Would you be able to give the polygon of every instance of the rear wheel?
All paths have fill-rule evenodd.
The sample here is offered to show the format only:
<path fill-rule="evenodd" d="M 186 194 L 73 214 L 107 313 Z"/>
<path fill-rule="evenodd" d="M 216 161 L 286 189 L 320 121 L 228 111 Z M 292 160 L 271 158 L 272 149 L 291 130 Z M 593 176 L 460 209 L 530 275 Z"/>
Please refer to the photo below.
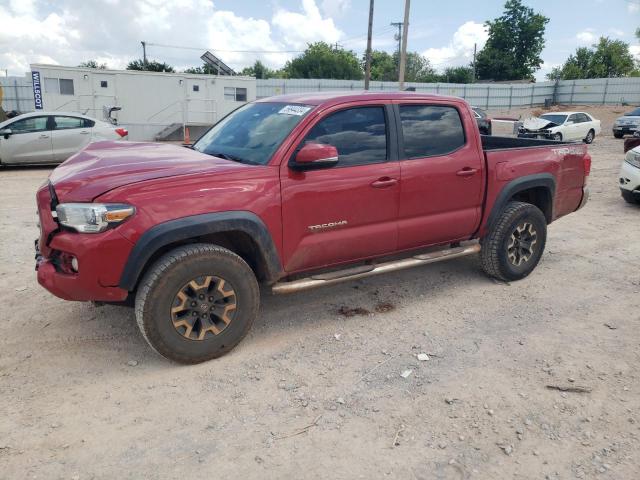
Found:
<path fill-rule="evenodd" d="M 247 333 L 257 315 L 259 306 L 259 291 L 257 281 L 251 269 L 241 257 L 224 248 L 207 244 L 194 244 L 177 248 L 161 257 L 148 271 L 141 282 L 136 299 L 136 319 L 143 336 L 154 350 L 164 357 L 182 363 L 198 363 L 224 355 L 238 344 Z"/>
<path fill-rule="evenodd" d="M 546 228 L 547 224 L 545 216 L 536 206 L 526 203 L 513 201 L 509 203 L 487 236 L 482 239 L 481 261 L 483 269 L 488 275 L 504 281 L 523 279 L 535 269 L 543 253 L 546 241 Z"/>
<path fill-rule="evenodd" d="M 595 133 L 594 130 L 589 130 L 586 137 L 585 136 L 584 142 L 587 144 L 591 144 L 593 141 L 595 137 Z"/>
<path fill-rule="evenodd" d="M 616 139 L 620 139 L 623 138 L 624 134 L 622 133 L 615 133 L 613 134 Z"/>

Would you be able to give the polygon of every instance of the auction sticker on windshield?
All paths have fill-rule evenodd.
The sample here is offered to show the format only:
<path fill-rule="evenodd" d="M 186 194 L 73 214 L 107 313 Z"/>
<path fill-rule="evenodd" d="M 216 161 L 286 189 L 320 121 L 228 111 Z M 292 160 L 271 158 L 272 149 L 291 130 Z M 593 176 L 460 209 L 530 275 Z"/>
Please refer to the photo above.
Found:
<path fill-rule="evenodd" d="M 301 116 L 310 110 L 311 107 L 299 105 L 287 105 L 277 112 L 280 114 Z"/>

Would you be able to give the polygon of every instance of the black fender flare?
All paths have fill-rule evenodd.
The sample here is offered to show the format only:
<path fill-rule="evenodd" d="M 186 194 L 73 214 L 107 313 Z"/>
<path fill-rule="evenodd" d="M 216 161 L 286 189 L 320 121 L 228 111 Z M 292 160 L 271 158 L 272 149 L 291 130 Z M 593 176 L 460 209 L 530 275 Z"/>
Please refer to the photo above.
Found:
<path fill-rule="evenodd" d="M 492 226 L 506 206 L 510 198 L 520 192 L 537 187 L 542 187 L 548 190 L 550 195 L 550 210 L 546 215 L 548 224 L 553 220 L 553 207 L 555 197 L 556 183 L 555 177 L 549 173 L 540 173 L 525 176 L 513 180 L 504 186 L 498 195 L 489 215 L 486 225 L 489 230 Z"/>
<path fill-rule="evenodd" d="M 133 291 L 145 267 L 154 254 L 167 245 L 215 233 L 238 231 L 248 234 L 255 242 L 264 261 L 266 278 L 269 282 L 274 281 L 281 276 L 282 268 L 279 256 L 268 229 L 262 220 L 255 214 L 245 211 L 228 211 L 224 212 L 203 214 L 184 217 L 156 225 L 145 232 L 135 244 L 128 258 L 119 281 L 119 287 L 129 291 Z"/>

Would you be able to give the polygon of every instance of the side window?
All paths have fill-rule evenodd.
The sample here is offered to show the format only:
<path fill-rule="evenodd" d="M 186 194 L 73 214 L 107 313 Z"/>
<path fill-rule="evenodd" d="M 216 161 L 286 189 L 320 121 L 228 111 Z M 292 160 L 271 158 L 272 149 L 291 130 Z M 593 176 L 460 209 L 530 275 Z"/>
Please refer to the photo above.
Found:
<path fill-rule="evenodd" d="M 443 155 L 450 153 L 461 147 L 466 143 L 464 130 L 458 110 L 454 107 L 429 105 L 401 105 L 400 110 L 400 115 L 404 145 L 404 155 L 406 159 Z"/>
<path fill-rule="evenodd" d="M 580 113 L 579 115 L 578 113 L 579 122 L 583 123 L 586 122 L 590 122 L 591 120 L 588 115 L 584 114 L 585 113 Z"/>
<path fill-rule="evenodd" d="M 67 117 L 55 116 L 54 118 L 55 126 L 55 130 L 61 130 L 83 128 L 84 126 L 84 119 L 75 117 Z"/>
<path fill-rule="evenodd" d="M 573 114 L 568 117 L 567 122 L 579 123 L 580 121 L 577 114 Z"/>
<path fill-rule="evenodd" d="M 338 111 L 323 119 L 312 128 L 305 138 L 304 143 L 318 143 L 332 145 L 338 150 L 338 166 L 352 166 L 385 162 L 387 158 L 387 134 L 386 119 L 383 107 L 359 107 Z"/>
<path fill-rule="evenodd" d="M 87 119 L 83 119 L 83 124 L 84 128 L 92 128 L 95 124 L 96 123 L 92 120 Z"/>
<path fill-rule="evenodd" d="M 23 133 L 27 133 L 45 131 L 47 130 L 47 116 L 41 117 L 34 117 L 22 119 L 10 124 L 7 128 L 11 129 L 12 133 L 16 134 Z"/>

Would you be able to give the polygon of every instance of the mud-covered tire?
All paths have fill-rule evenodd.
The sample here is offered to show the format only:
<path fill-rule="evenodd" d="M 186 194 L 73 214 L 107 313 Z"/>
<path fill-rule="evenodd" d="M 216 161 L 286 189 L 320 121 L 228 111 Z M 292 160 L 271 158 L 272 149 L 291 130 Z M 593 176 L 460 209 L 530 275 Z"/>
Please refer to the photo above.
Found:
<path fill-rule="evenodd" d="M 157 260 L 145 274 L 137 290 L 135 306 L 135 314 L 139 329 L 150 346 L 161 355 L 178 363 L 193 364 L 203 362 L 223 355 L 235 347 L 249 331 L 259 311 L 259 288 L 255 275 L 247 263 L 239 256 L 227 249 L 212 244 L 192 244 L 179 247 L 167 253 Z M 178 318 L 177 314 L 185 314 L 184 319 Z M 179 307 L 185 307 L 176 314 L 175 310 Z M 202 303 L 198 298 L 205 294 Z M 194 292 L 193 298 L 186 296 Z M 194 301 L 185 302 L 185 298 Z M 193 313 L 195 320 L 190 319 Z"/>
<path fill-rule="evenodd" d="M 536 267 L 543 253 L 546 241 L 546 231 L 547 223 L 544 214 L 535 206 L 528 203 L 513 201 L 508 204 L 499 217 L 494 223 L 490 231 L 481 241 L 481 262 L 483 270 L 490 276 L 503 281 L 511 281 L 521 279 L 529 275 Z M 531 240 L 527 240 L 530 236 Z"/>

